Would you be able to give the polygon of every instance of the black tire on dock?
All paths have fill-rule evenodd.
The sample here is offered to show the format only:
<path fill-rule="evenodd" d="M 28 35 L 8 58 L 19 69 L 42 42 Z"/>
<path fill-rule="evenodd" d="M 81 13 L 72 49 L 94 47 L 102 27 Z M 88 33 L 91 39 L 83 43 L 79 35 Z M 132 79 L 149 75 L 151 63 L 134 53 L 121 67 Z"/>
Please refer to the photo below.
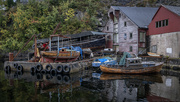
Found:
<path fill-rule="evenodd" d="M 18 65 L 17 70 L 18 71 L 23 71 L 23 66 L 22 65 Z"/>
<path fill-rule="evenodd" d="M 31 72 L 32 77 L 33 76 L 37 74 L 35 72 Z"/>
<path fill-rule="evenodd" d="M 42 79 L 43 77 L 44 76 L 40 73 L 38 73 L 36 74 L 37 78 L 38 79 Z"/>
<path fill-rule="evenodd" d="M 46 67 L 46 72 L 50 72 L 52 69 L 53 68 L 51 64 L 47 64 Z"/>
<path fill-rule="evenodd" d="M 18 75 L 16 71 L 14 74 L 14 78 L 18 78 Z"/>
<path fill-rule="evenodd" d="M 39 63 L 36 67 L 36 71 L 40 72 L 43 68 L 44 67 L 40 64 Z"/>
<path fill-rule="evenodd" d="M 43 69 L 39 72 L 42 74 L 46 74 L 46 70 L 44 69 Z"/>
<path fill-rule="evenodd" d="M 8 70 L 4 72 L 8 75 L 12 73 L 10 72 L 12 71 Z"/>
<path fill-rule="evenodd" d="M 50 73 L 52 76 L 56 76 L 57 72 L 56 69 L 51 69 Z"/>
<path fill-rule="evenodd" d="M 69 84 L 70 80 L 70 76 L 68 75 L 64 75 L 63 78 L 63 83 L 68 84 Z"/>
<path fill-rule="evenodd" d="M 31 73 L 35 73 L 36 71 L 36 67 L 35 66 L 30 68 L 32 69 L 31 70 L 30 69 Z"/>
<path fill-rule="evenodd" d="M 62 82 L 63 79 L 61 74 L 59 74 L 56 76 L 58 81 Z"/>
<path fill-rule="evenodd" d="M 19 76 L 23 75 L 23 71 L 17 71 L 17 75 Z"/>
<path fill-rule="evenodd" d="M 70 73 L 70 66 L 68 65 L 64 65 L 63 70 L 64 73 L 66 74 Z"/>
<path fill-rule="evenodd" d="M 9 71 L 11 71 L 11 67 L 8 65 L 7 65 L 4 70 L 5 71 L 11 72 Z"/>
<path fill-rule="evenodd" d="M 62 73 L 63 69 L 63 65 L 58 65 L 56 68 L 57 73 Z"/>
<path fill-rule="evenodd" d="M 16 68 L 17 70 L 18 65 L 19 64 L 15 63 L 13 64 L 14 68 Z"/>
<path fill-rule="evenodd" d="M 53 78 L 50 74 L 46 74 L 46 79 L 49 80 Z"/>
<path fill-rule="evenodd" d="M 6 66 L 4 70 L 6 74 L 11 74 L 11 68 L 8 64 L 8 66 Z"/>

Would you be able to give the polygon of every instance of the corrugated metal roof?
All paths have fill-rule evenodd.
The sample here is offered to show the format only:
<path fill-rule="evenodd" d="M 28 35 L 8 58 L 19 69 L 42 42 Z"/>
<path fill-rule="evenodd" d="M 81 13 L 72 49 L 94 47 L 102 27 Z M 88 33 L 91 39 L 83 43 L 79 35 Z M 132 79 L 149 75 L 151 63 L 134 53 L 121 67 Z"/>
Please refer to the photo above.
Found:
<path fill-rule="evenodd" d="M 176 6 L 174 6 L 162 5 L 164 7 L 175 13 L 180 16 L 180 7 Z"/>
<path fill-rule="evenodd" d="M 90 31 L 85 31 L 87 32 L 82 32 L 77 34 L 65 35 L 65 36 L 73 38 L 78 38 L 91 35 L 106 35 L 107 33 L 100 32 Z M 43 42 L 48 42 L 49 40 L 49 38 L 47 38 L 43 39 L 37 40 L 38 43 Z M 52 40 L 53 41 L 57 41 L 57 37 L 53 37 Z M 65 40 L 66 39 L 70 39 L 68 38 L 62 38 Z M 60 39 L 61 40 L 62 40 L 61 36 Z"/>
<path fill-rule="evenodd" d="M 87 32 L 82 32 L 77 34 L 67 35 L 68 36 L 72 38 L 76 38 L 85 36 L 94 35 L 106 35 L 107 33 L 100 32 L 90 31 L 85 31 Z"/>
<path fill-rule="evenodd" d="M 120 12 L 124 13 L 127 17 L 139 27 L 142 28 L 148 28 L 148 26 L 150 23 L 154 15 L 158 9 L 159 8 L 145 7 L 126 7 L 116 6 L 112 6 L 112 8 L 114 8 L 116 10 L 120 10 Z"/>

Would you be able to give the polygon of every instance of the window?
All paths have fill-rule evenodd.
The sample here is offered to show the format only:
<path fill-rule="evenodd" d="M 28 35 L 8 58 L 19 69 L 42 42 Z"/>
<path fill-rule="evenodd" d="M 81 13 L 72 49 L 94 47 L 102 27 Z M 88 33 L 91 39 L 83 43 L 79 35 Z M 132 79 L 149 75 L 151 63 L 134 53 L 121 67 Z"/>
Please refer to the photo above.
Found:
<path fill-rule="evenodd" d="M 117 33 L 118 33 L 118 24 L 116 24 L 118 23 L 114 24 L 114 32 Z"/>
<path fill-rule="evenodd" d="M 156 28 L 158 28 L 158 22 L 156 22 Z"/>
<path fill-rule="evenodd" d="M 133 47 L 131 45 L 129 48 L 130 53 L 131 52 L 133 51 Z"/>
<path fill-rule="evenodd" d="M 128 26 L 127 25 L 126 21 L 125 23 L 124 21 L 124 27 Z"/>
<path fill-rule="evenodd" d="M 140 32 L 140 42 L 145 42 L 145 37 L 146 33 L 144 32 Z"/>
<path fill-rule="evenodd" d="M 124 36 L 124 40 L 128 39 L 127 38 L 127 34 L 125 32 Z"/>
<path fill-rule="evenodd" d="M 114 34 L 113 35 L 113 41 L 114 43 L 118 43 L 118 34 L 116 33 Z"/>
<path fill-rule="evenodd" d="M 165 20 L 162 21 L 162 26 L 165 26 Z"/>
<path fill-rule="evenodd" d="M 165 26 L 168 26 L 168 19 L 165 20 L 166 22 Z"/>
<path fill-rule="evenodd" d="M 133 37 L 132 33 L 130 33 L 129 39 L 132 39 Z"/>
<path fill-rule="evenodd" d="M 152 53 L 156 53 L 157 51 L 157 45 L 154 45 L 150 48 L 152 48 L 151 51 Z"/>
<path fill-rule="evenodd" d="M 168 26 L 168 19 L 164 20 L 158 21 L 156 23 L 156 28 L 167 26 Z"/>
<path fill-rule="evenodd" d="M 109 28 L 107 25 L 107 30 L 108 32 Z"/>
<path fill-rule="evenodd" d="M 117 23 L 118 21 L 116 17 L 114 15 L 114 23 Z"/>
<path fill-rule="evenodd" d="M 158 24 L 160 24 L 157 26 L 161 27 L 161 21 L 160 20 Z"/>

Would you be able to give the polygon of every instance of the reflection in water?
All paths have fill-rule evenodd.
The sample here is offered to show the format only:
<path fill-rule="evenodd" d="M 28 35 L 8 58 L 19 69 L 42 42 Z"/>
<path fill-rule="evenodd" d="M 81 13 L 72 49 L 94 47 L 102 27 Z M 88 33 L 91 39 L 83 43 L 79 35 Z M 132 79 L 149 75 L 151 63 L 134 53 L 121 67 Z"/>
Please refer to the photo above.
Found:
<path fill-rule="evenodd" d="M 105 84 L 106 87 L 104 91 L 102 93 L 109 97 L 106 99 L 109 101 L 125 102 L 140 101 L 140 100 L 147 101 L 146 97 L 149 95 L 149 85 L 155 83 L 162 83 L 162 79 L 160 75 L 149 75 L 151 76 L 143 75 L 129 75 L 111 74 L 102 74 L 100 77 L 101 80 L 107 80 Z"/>
<path fill-rule="evenodd" d="M 174 102 L 178 102 L 180 99 L 179 94 L 180 96 L 180 90 L 179 79 L 177 77 L 171 76 L 162 76 L 163 83 L 157 83 L 150 85 L 152 97 L 153 96 L 157 97 L 155 98 L 157 99 L 153 101 L 157 101 L 158 99 L 156 98 L 162 97 L 166 98 Z"/>
<path fill-rule="evenodd" d="M 154 101 L 161 101 L 159 102 L 168 101 L 176 101 L 180 100 L 178 96 L 180 93 L 180 87 L 178 77 L 164 76 L 159 74 L 153 75 L 130 75 L 108 74 L 95 73 L 90 69 L 78 73 L 72 74 L 62 74 L 52 75 L 49 73 L 31 73 L 13 72 L 7 73 L 0 69 L 0 96 L 1 94 L 0 102 L 6 101 L 30 101 L 32 102 L 37 100 L 41 102 L 48 101 L 54 102 L 54 101 L 58 102 L 62 101 L 69 102 L 75 101 L 82 102 L 109 102 L 113 101 L 118 102 Z"/>

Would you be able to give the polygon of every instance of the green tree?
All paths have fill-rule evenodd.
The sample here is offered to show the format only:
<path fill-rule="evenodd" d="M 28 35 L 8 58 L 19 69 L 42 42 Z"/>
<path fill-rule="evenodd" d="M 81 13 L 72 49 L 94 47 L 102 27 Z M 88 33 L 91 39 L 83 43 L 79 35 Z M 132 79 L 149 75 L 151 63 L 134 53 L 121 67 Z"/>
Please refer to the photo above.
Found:
<path fill-rule="evenodd" d="M 21 49 L 26 42 L 32 35 L 42 33 L 38 38 L 40 39 L 49 37 L 53 32 L 59 22 L 61 22 L 61 24 L 56 33 L 57 34 L 74 34 L 79 33 L 83 31 L 93 30 L 97 28 L 98 21 L 97 18 L 96 11 L 99 7 L 98 8 L 99 2 L 96 0 L 89 0 L 85 1 L 77 0 L 47 0 L 39 2 L 40 1 L 33 0 L 29 0 L 29 1 L 26 5 L 17 2 L 15 7 L 8 9 L 4 15 L 1 14 L 4 12 L 0 12 L 1 13 L 0 18 L 0 35 L 1 33 L 0 42 L 0 50 L 3 50 L 7 52 Z M 77 18 L 75 14 L 78 12 L 76 11 L 79 11 L 83 14 L 82 18 Z M 31 47 L 33 43 L 33 41 L 32 41 L 26 46 L 25 50 Z"/>

